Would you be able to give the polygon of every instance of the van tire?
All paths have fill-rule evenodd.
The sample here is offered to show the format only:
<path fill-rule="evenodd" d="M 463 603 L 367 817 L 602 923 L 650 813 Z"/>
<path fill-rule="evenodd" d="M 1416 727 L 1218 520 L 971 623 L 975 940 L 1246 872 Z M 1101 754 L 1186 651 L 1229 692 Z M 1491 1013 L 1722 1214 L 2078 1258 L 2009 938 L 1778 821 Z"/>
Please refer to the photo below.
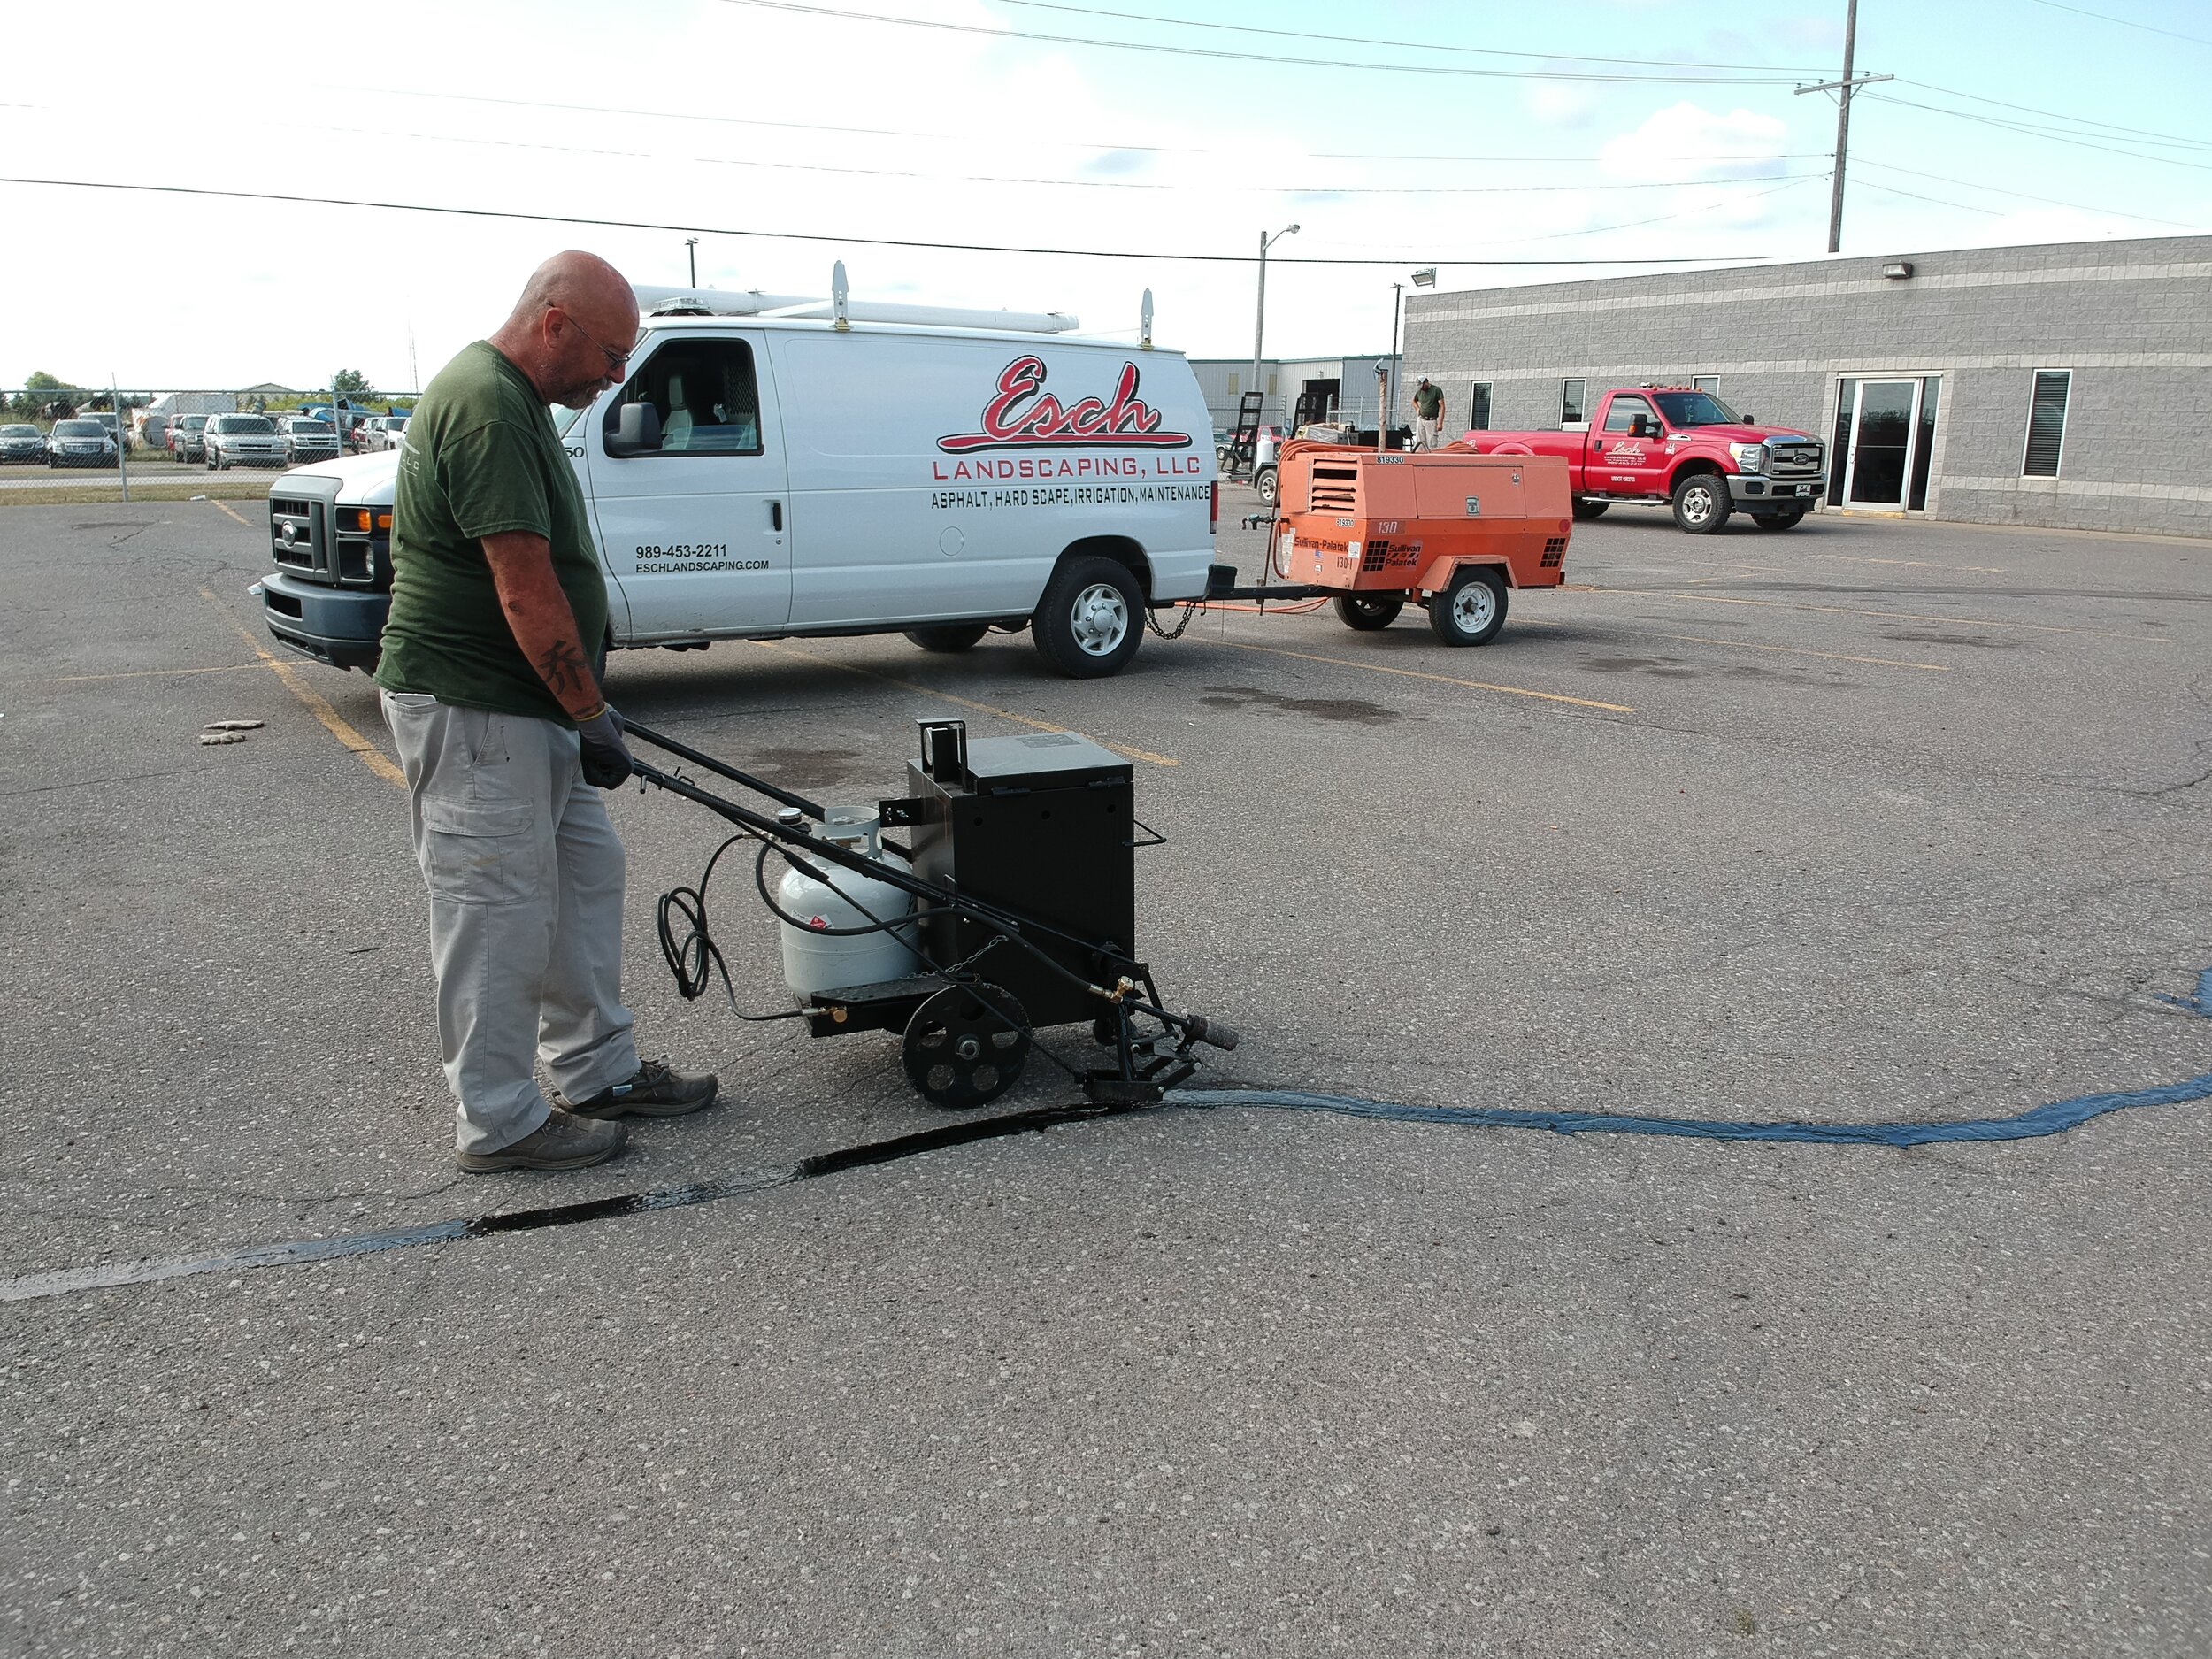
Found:
<path fill-rule="evenodd" d="M 1431 596 L 1426 605 L 1432 633 L 1445 644 L 1455 646 L 1486 645 L 1504 626 L 1508 609 L 1506 584 L 1494 567 L 1464 565 L 1456 572 L 1447 588 Z"/>
<path fill-rule="evenodd" d="M 1727 482 L 1718 472 L 1701 471 L 1686 474 L 1678 480 L 1672 492 L 1672 513 L 1678 528 L 1691 534 L 1716 534 L 1725 526 L 1732 510 Z"/>
<path fill-rule="evenodd" d="M 1070 678 L 1100 678 L 1118 673 L 1134 656 L 1142 640 L 1144 626 L 1143 594 L 1136 578 L 1125 565 L 1099 554 L 1064 559 L 1048 586 L 1033 619 L 1033 638 L 1049 666 Z"/>
<path fill-rule="evenodd" d="M 979 642 L 989 630 L 989 624 L 978 623 L 933 626 L 904 631 L 904 637 L 915 645 L 927 651 L 941 653 L 956 653 L 967 650 Z"/>

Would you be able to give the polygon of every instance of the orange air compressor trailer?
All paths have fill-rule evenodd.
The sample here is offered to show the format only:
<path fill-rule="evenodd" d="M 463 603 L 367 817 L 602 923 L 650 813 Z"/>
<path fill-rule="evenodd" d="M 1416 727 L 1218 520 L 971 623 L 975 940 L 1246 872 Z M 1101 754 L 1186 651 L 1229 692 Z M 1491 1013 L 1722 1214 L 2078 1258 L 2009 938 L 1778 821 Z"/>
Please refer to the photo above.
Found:
<path fill-rule="evenodd" d="M 1279 454 L 1277 509 L 1271 529 L 1270 575 L 1313 593 L 1330 593 L 1340 620 L 1360 631 L 1386 627 L 1409 602 L 1425 606 L 1436 637 L 1452 646 L 1486 644 L 1505 623 L 1509 589 L 1560 587 L 1572 519 L 1568 465 L 1557 457 L 1481 455 L 1460 447 L 1401 454 L 1294 440 Z"/>

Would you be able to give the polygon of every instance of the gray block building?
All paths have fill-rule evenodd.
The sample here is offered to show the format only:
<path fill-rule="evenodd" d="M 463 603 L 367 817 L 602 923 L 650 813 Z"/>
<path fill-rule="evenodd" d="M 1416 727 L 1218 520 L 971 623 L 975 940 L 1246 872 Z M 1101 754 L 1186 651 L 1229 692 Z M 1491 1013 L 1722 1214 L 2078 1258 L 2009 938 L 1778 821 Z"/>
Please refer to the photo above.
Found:
<path fill-rule="evenodd" d="M 2206 465 L 2206 411 L 2212 409 L 2212 237 L 2190 236 L 1819 259 L 1803 263 L 1407 296 L 1403 380 L 1437 380 L 1451 403 L 1448 430 L 1555 428 L 1583 422 L 1605 389 L 1650 382 L 1702 386 L 1762 424 L 1797 426 L 1831 443 L 1828 509 L 1993 523 L 2212 536 L 2212 468 Z"/>

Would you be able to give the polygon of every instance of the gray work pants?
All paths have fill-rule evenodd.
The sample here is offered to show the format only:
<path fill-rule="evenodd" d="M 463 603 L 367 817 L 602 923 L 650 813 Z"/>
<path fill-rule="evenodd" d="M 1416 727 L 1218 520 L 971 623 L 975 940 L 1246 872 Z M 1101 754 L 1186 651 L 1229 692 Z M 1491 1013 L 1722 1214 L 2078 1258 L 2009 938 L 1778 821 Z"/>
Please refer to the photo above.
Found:
<path fill-rule="evenodd" d="M 496 1151 L 537 1129 L 551 1110 L 533 1077 L 533 1051 L 566 1099 L 583 1100 L 631 1077 L 639 1067 L 629 1011 L 619 998 L 625 855 L 599 790 L 582 780 L 577 733 L 551 721 L 442 703 L 427 695 L 382 692 L 380 703 L 409 785 L 416 853 L 428 891 L 441 1047 L 446 1078 L 456 1101 L 458 1150 Z"/>

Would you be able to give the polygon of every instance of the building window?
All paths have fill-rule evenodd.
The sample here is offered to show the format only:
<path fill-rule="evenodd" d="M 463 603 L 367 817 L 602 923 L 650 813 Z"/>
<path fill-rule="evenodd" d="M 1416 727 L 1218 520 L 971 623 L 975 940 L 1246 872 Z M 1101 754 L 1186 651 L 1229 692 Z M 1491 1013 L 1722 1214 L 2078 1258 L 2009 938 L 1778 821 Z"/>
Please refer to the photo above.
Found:
<path fill-rule="evenodd" d="M 1563 379 L 1561 420 L 1563 426 L 1586 423 L 1586 380 L 1580 378 Z"/>
<path fill-rule="evenodd" d="M 1490 430 L 1493 382 L 1472 382 L 1470 388 L 1469 423 L 1471 430 Z"/>
<path fill-rule="evenodd" d="M 1717 397 L 1720 388 L 1720 376 L 1713 373 L 1692 376 L 1692 386 L 1698 390 Z"/>
<path fill-rule="evenodd" d="M 2060 472 L 2070 384 L 2070 370 L 2037 370 L 2034 376 L 2022 476 L 2056 478 Z"/>

